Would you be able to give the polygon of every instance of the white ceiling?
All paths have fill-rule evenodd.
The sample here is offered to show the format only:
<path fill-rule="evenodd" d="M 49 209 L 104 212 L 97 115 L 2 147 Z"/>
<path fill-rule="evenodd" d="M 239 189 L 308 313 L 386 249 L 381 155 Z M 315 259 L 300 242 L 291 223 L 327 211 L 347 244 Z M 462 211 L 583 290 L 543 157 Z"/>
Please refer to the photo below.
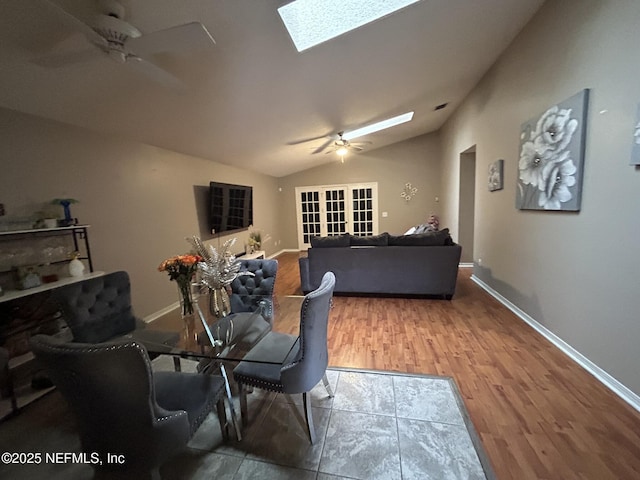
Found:
<path fill-rule="evenodd" d="M 352 129 L 412 110 L 416 112 L 411 122 L 358 139 L 372 141 L 369 150 L 437 130 L 542 4 L 544 0 L 423 0 L 388 17 L 298 54 L 276 10 L 288 1 L 276 0 L 122 0 L 129 22 L 146 33 L 194 21 L 202 22 L 214 38 L 217 45 L 180 55 L 168 54 L 154 57 L 154 62 L 182 80 L 189 87 L 183 92 L 167 88 L 97 52 L 94 60 L 51 70 L 29 62 L 61 41 L 76 42 L 81 38 L 50 14 L 41 0 L 2 0 L 0 20 L 0 106 L 196 156 L 280 177 L 337 159 L 333 154 L 311 153 L 327 140 L 318 137 Z M 83 18 L 99 9 L 93 0 L 53 0 L 69 12 Z M 435 105 L 450 103 L 444 110 L 434 111 Z"/>

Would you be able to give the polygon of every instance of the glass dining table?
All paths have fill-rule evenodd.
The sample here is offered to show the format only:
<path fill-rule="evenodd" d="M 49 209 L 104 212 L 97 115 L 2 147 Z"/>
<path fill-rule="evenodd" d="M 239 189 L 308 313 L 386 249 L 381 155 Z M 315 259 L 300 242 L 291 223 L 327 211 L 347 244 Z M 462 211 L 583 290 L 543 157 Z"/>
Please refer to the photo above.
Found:
<path fill-rule="evenodd" d="M 252 305 L 251 311 L 236 311 L 222 317 L 216 317 L 209 309 L 209 295 L 201 295 L 194 298 L 195 314 L 182 318 L 178 309 L 148 323 L 125 336 L 143 344 L 151 356 L 166 355 L 173 356 L 176 371 L 181 370 L 181 358 L 198 362 L 199 373 L 219 372 L 225 380 L 226 394 L 234 428 L 238 441 L 242 438 L 240 425 L 234 408 L 231 390 L 225 365 L 246 361 L 269 364 L 281 364 L 297 341 L 299 332 L 300 310 L 304 296 L 280 296 L 268 297 L 246 296 L 230 300 L 232 305 Z M 286 333 L 290 335 L 290 344 L 282 346 L 282 335 L 274 336 L 270 332 Z M 278 348 L 268 348 L 277 336 Z"/>

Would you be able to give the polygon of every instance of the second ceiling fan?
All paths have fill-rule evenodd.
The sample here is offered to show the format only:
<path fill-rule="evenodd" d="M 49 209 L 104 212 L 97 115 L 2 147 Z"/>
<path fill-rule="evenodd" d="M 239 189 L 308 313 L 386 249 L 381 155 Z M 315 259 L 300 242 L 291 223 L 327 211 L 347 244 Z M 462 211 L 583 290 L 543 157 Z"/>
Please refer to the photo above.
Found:
<path fill-rule="evenodd" d="M 66 11 L 59 5 L 50 0 L 40 0 L 41 7 L 56 21 L 85 36 L 84 46 L 79 49 L 55 51 L 32 59 L 33 63 L 50 68 L 57 68 L 94 59 L 100 54 L 105 54 L 117 63 L 136 70 L 154 81 L 169 87 L 182 89 L 186 86 L 171 73 L 154 63 L 153 55 L 159 53 L 182 53 L 213 46 L 215 42 L 203 24 L 195 22 L 175 26 L 144 34 L 125 19 L 125 7 L 116 0 L 101 0 L 95 3 L 101 8 L 87 23 L 83 20 Z"/>

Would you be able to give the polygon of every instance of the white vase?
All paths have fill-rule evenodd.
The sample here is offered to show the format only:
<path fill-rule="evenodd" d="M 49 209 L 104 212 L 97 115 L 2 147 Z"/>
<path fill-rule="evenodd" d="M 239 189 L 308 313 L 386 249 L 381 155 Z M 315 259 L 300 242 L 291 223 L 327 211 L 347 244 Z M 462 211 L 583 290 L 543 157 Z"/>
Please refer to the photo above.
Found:
<path fill-rule="evenodd" d="M 85 267 L 81 260 L 74 258 L 74 259 L 70 261 L 68 266 L 69 268 L 69 274 L 73 277 L 78 277 L 83 275 L 85 268 Z"/>

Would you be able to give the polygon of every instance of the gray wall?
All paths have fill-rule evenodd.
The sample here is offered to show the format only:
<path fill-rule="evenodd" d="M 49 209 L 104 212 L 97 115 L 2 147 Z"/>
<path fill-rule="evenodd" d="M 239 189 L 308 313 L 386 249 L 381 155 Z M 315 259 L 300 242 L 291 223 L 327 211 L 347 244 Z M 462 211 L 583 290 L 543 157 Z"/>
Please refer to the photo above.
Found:
<path fill-rule="evenodd" d="M 640 334 L 638 284 L 640 265 L 640 169 L 629 165 L 635 114 L 640 98 L 640 66 L 637 50 L 640 40 L 640 3 L 636 0 L 553 0 L 546 4 L 474 90 L 442 130 L 444 213 L 452 219 L 458 210 L 459 154 L 476 144 L 475 260 L 482 259 L 482 264 L 474 267 L 474 274 L 635 393 L 640 395 Z M 522 211 L 515 209 L 515 203 L 520 124 L 585 88 L 591 89 L 581 212 L 577 213 Z M 499 158 L 505 158 L 505 190 L 489 193 L 486 184 L 488 164 Z"/>
<path fill-rule="evenodd" d="M 440 195 L 440 143 L 438 134 L 430 134 L 421 136 L 392 145 L 358 154 L 348 155 L 342 164 L 336 156 L 335 160 L 327 164 L 279 179 L 282 220 L 282 231 L 286 242 L 281 246 L 291 249 L 298 249 L 295 198 L 295 186 L 329 185 L 366 182 L 378 182 L 379 211 L 388 213 L 387 218 L 379 217 L 379 231 L 399 234 L 416 224 L 425 222 L 431 212 L 440 213 L 439 203 L 435 201 L 435 197 Z M 400 195 L 406 183 L 410 183 L 419 190 L 410 202 L 406 202 Z M 441 226 L 446 228 L 448 218 L 441 218 Z M 371 137 L 375 143 L 375 134 Z"/>
<path fill-rule="evenodd" d="M 279 237 L 276 180 L 272 177 L 254 173 L 142 144 L 134 143 L 0 108 L 0 203 L 4 204 L 8 216 L 31 215 L 55 198 L 70 197 L 78 199 L 80 203 L 72 206 L 72 213 L 81 223 L 90 224 L 90 238 L 95 270 L 128 270 L 132 280 L 134 308 L 139 316 L 146 316 L 166 307 L 178 299 L 176 288 L 166 274 L 156 271 L 160 262 L 170 256 L 187 252 L 190 248 L 184 237 L 196 234 L 209 239 L 206 218 L 208 185 L 211 180 L 254 186 L 254 211 L 255 227 L 272 236 Z M 236 235 L 235 252 L 243 251 L 247 235 L 246 231 Z M 271 241 L 264 245 L 268 254 L 275 251 Z"/>

